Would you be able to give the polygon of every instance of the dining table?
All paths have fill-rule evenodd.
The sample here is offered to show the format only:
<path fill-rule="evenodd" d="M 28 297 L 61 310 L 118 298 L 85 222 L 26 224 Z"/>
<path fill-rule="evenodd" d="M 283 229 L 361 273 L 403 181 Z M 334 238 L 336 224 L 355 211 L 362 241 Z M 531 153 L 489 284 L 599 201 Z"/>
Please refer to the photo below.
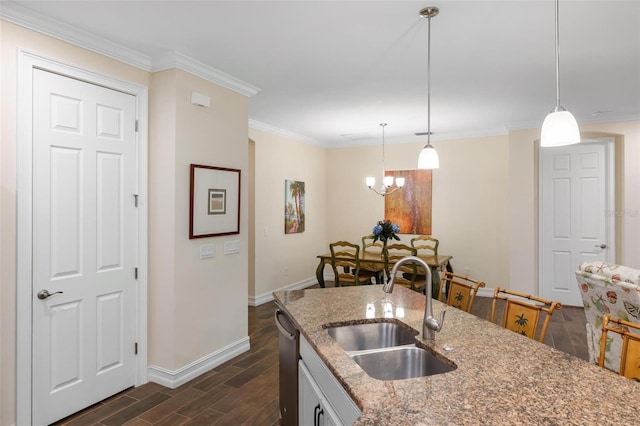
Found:
<path fill-rule="evenodd" d="M 453 272 L 450 262 L 453 256 L 449 255 L 424 255 L 418 254 L 417 257 L 421 258 L 431 268 L 432 274 L 433 292 L 435 293 L 440 288 L 440 272 L 445 270 Z M 380 253 L 370 252 L 364 252 L 360 251 L 360 266 L 362 269 L 375 270 L 384 270 L 384 258 Z M 324 266 L 331 263 L 331 253 L 318 254 L 319 262 L 316 272 L 316 277 L 321 288 L 325 288 L 324 273 Z"/>

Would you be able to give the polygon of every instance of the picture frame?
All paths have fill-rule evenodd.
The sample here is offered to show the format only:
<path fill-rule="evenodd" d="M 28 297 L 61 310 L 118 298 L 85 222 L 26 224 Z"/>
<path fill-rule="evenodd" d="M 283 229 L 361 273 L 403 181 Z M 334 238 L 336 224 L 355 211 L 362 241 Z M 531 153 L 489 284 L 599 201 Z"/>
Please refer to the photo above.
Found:
<path fill-rule="evenodd" d="M 211 237 L 235 234 L 240 233 L 240 194 L 241 170 L 221 167 L 190 164 L 190 194 L 189 239 Z"/>
<path fill-rule="evenodd" d="M 428 235 L 432 235 L 432 170 L 405 170 L 389 171 L 386 171 L 386 176 L 401 177 L 405 178 L 405 185 L 402 189 L 385 196 L 385 213 L 384 217 L 399 225 L 401 234 Z"/>
<path fill-rule="evenodd" d="M 306 202 L 305 199 L 306 195 L 305 186 L 305 182 L 285 179 L 285 192 L 284 221 L 284 234 L 290 234 L 301 233 L 305 231 L 305 206 Z"/>

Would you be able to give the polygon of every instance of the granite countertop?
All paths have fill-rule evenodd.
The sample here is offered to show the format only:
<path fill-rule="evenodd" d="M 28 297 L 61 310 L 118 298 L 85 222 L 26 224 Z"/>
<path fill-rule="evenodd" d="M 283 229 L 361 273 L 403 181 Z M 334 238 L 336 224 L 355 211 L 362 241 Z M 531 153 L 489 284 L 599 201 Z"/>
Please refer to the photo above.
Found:
<path fill-rule="evenodd" d="M 621 377 L 614 373 L 437 301 L 433 302 L 434 317 L 438 318 L 443 309 L 447 310 L 443 327 L 433 342 L 423 341 L 420 333 L 418 345 L 425 346 L 454 363 L 457 367 L 454 371 L 434 376 L 392 381 L 381 381 L 368 376 L 327 333 L 323 325 L 349 324 L 367 319 L 367 304 L 375 306 L 375 318 L 382 319 L 384 302 L 391 302 L 394 307 L 392 317 L 421 332 L 424 312 L 424 295 L 396 286 L 392 294 L 384 294 L 381 284 L 366 286 L 283 291 L 274 293 L 276 301 L 288 312 L 303 334 L 361 410 L 362 415 L 355 425 L 472 425 L 477 424 L 500 425 L 543 425 L 638 424 L 640 417 L 640 383 Z M 444 346 L 454 348 L 445 352 Z"/>

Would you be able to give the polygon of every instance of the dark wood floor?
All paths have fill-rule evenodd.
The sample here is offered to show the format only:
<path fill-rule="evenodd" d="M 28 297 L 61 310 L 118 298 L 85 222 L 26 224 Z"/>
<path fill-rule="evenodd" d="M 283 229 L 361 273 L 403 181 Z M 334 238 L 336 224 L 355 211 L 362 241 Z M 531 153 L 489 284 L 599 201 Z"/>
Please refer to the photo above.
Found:
<path fill-rule="evenodd" d="M 250 351 L 175 389 L 171 389 L 152 383 L 127 390 L 55 424 L 58 425 L 217 425 L 278 425 L 278 333 L 273 320 L 274 302 L 269 302 L 257 307 L 249 307 L 249 331 L 251 346 Z M 565 307 L 561 310 L 554 312 L 547 333 L 546 344 L 583 359 L 588 359 L 585 328 L 585 316 L 582 308 Z M 477 297 L 472 313 L 482 318 L 489 319 L 491 299 Z"/>

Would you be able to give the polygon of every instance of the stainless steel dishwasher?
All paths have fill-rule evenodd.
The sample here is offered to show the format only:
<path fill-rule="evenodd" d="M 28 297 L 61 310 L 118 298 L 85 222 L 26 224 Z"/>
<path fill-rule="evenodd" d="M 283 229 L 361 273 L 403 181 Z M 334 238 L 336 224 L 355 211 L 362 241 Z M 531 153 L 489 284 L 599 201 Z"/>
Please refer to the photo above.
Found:
<path fill-rule="evenodd" d="M 275 321 L 279 331 L 279 401 L 281 426 L 298 426 L 298 372 L 299 350 L 299 332 L 291 319 L 276 302 Z"/>

